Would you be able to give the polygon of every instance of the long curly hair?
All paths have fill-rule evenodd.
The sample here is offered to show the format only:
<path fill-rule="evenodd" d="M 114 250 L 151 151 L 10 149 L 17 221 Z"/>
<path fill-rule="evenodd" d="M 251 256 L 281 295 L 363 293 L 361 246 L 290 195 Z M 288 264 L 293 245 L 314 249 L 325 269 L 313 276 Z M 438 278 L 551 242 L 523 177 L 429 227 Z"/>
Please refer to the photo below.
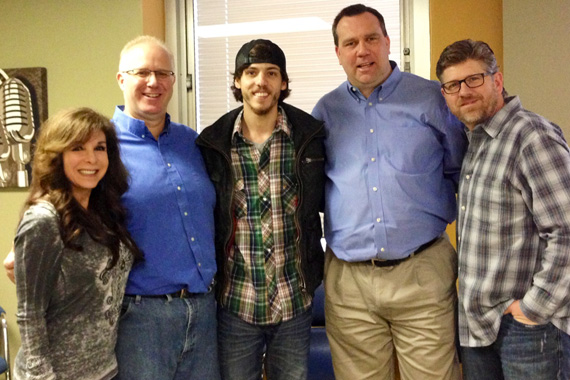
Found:
<path fill-rule="evenodd" d="M 126 212 L 121 203 L 121 196 L 128 190 L 128 173 L 121 160 L 117 136 L 112 122 L 105 116 L 89 108 L 75 108 L 62 111 L 50 118 L 42 125 L 37 142 L 32 165 L 32 181 L 29 195 L 24 206 L 24 210 L 41 200 L 46 200 L 53 204 L 60 217 L 60 232 L 65 246 L 80 252 L 82 248 L 76 243 L 76 239 L 84 230 L 94 240 L 109 248 L 112 255 L 111 268 L 118 262 L 121 242 L 132 253 L 135 260 L 142 260 L 142 253 L 138 248 L 125 226 Z M 102 131 L 105 135 L 109 165 L 106 173 L 91 193 L 87 210 L 73 197 L 71 183 L 64 173 L 63 152 L 70 150 L 76 145 L 86 142 L 96 131 Z"/>

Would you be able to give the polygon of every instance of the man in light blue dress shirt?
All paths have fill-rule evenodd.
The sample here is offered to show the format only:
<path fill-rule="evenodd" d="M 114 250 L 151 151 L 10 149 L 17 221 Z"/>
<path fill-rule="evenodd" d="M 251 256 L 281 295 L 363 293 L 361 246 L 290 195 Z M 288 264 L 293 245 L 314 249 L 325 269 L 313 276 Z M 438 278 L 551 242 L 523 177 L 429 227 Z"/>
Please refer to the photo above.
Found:
<path fill-rule="evenodd" d="M 325 122 L 327 159 L 325 167 L 326 175 L 325 235 L 328 247 L 325 266 L 326 324 L 337 379 L 371 378 L 390 379 L 394 372 L 393 357 L 396 352 L 402 379 L 459 379 L 459 372 L 455 343 L 457 256 L 445 233 L 446 226 L 456 218 L 455 196 L 466 140 L 461 124 L 448 110 L 437 83 L 400 71 L 395 63 L 389 60 L 390 41 L 381 15 L 374 9 L 358 4 L 343 9 L 332 23 L 336 54 L 349 79 L 320 100 L 313 111 L 315 117 Z"/>

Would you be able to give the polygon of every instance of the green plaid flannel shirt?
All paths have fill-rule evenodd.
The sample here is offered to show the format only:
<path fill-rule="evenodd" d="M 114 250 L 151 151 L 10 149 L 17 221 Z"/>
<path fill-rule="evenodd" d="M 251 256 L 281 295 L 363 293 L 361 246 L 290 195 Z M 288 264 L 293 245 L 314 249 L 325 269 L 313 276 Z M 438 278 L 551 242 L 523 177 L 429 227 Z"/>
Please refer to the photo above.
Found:
<path fill-rule="evenodd" d="M 275 129 L 260 153 L 254 144 L 243 137 L 242 130 L 242 113 L 237 117 L 234 128 L 231 154 L 234 178 L 234 216 L 236 220 L 235 240 L 228 257 L 229 282 L 223 293 L 221 301 L 223 306 L 246 322 L 259 325 L 267 325 L 289 320 L 310 308 L 311 300 L 307 294 L 301 291 L 301 280 L 300 266 L 296 245 L 297 234 L 294 217 L 297 205 L 297 180 L 295 174 L 295 152 L 290 128 L 284 112 L 280 107 Z"/>

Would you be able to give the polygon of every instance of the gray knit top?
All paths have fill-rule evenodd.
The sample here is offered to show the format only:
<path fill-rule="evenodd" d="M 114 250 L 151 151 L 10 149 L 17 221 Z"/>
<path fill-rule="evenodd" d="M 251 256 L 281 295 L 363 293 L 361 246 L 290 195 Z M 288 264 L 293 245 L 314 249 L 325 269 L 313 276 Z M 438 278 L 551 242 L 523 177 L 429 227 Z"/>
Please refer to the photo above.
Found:
<path fill-rule="evenodd" d="M 60 233 L 58 216 L 53 205 L 47 202 L 40 202 L 26 210 L 18 229 L 14 244 L 16 284 L 18 301 L 17 320 L 21 335 L 22 344 L 15 361 L 14 380 L 66 380 L 100 380 L 113 378 L 117 372 L 117 364 L 114 352 L 117 334 L 117 324 L 128 273 L 132 264 L 132 258 L 126 249 L 122 248 L 119 261 L 112 269 L 106 268 L 112 258 L 108 248 L 96 242 L 84 231 L 77 241 L 82 247 L 82 252 L 65 248 Z"/>

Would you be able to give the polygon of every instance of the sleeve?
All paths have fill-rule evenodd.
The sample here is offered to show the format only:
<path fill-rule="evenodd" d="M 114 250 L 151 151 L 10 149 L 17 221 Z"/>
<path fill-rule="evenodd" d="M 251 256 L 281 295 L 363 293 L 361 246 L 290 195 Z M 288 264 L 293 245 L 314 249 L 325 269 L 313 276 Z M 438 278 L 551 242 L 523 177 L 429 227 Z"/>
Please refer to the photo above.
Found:
<path fill-rule="evenodd" d="M 467 137 L 463 125 L 450 111 L 445 103 L 445 100 L 442 99 L 439 124 L 438 128 L 442 135 L 441 141 L 444 152 L 443 165 L 444 177 L 452 181 L 457 192 L 462 163 L 468 144 Z"/>
<path fill-rule="evenodd" d="M 521 309 L 526 316 L 537 323 L 547 323 L 555 312 L 569 301 L 570 277 L 570 152 L 565 142 L 559 137 L 544 133 L 539 133 L 539 137 L 534 139 L 521 150 L 521 155 L 519 160 L 523 187 L 528 189 L 524 195 L 525 201 L 531 212 L 542 243 L 540 247 L 545 247 L 539 257 L 540 261 L 536 266 L 537 270 L 533 276 L 533 283 L 521 301 Z M 532 129 L 541 128 L 533 124 Z"/>
<path fill-rule="evenodd" d="M 321 98 L 314 107 L 311 113 L 312 116 L 317 120 L 325 122 L 324 118 L 325 116 L 323 110 L 323 102 L 322 98 Z"/>
<path fill-rule="evenodd" d="M 29 380 L 51 380 L 56 378 L 51 362 L 48 335 L 46 321 L 46 314 L 59 272 L 63 247 L 56 216 L 52 215 L 36 215 L 29 209 L 21 221 L 14 241 L 16 284 L 18 302 L 17 313 L 17 320 L 21 335 L 21 348 L 25 362 L 21 365 Z"/>
<path fill-rule="evenodd" d="M 322 114 L 321 116 L 320 110 L 316 107 L 318 107 L 318 105 L 314 107 L 311 113 L 312 116 L 316 119 L 322 121 L 323 119 Z"/>

